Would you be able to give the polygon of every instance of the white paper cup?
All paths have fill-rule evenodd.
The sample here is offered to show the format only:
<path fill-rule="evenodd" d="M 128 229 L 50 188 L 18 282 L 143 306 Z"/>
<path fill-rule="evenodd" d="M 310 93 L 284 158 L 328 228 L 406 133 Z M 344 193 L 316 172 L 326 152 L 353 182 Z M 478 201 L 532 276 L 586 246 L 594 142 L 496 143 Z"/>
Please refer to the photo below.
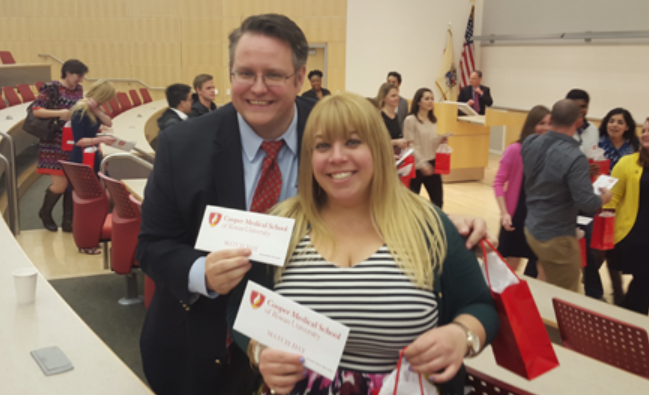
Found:
<path fill-rule="evenodd" d="M 34 303 L 35 299 L 36 286 L 37 282 L 37 275 L 38 271 L 34 268 L 23 268 L 21 269 L 17 269 L 12 272 L 14 279 L 16 291 L 17 301 L 18 304 L 29 304 Z"/>

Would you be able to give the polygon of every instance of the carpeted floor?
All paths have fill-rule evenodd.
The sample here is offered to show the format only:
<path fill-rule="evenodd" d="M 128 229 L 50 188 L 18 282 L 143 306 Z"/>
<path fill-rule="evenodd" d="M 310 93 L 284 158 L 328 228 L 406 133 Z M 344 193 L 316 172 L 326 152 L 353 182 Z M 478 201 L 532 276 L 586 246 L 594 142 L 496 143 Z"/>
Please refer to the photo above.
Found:
<path fill-rule="evenodd" d="M 118 300 L 126 294 L 125 278 L 114 274 L 106 274 L 94 276 L 55 280 L 50 280 L 51 284 L 73 309 L 90 327 L 119 357 L 133 371 L 146 383 L 142 368 L 142 364 L 139 349 L 139 338 L 146 311 L 143 304 L 124 306 L 118 304 Z M 143 275 L 138 273 L 139 290 L 143 290 Z"/>

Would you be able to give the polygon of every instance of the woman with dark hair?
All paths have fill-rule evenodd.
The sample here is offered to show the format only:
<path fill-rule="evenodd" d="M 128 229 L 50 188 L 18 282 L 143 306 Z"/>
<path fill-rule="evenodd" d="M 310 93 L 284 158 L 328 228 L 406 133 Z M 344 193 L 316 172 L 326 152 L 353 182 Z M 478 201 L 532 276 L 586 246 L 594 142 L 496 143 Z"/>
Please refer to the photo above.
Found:
<path fill-rule="evenodd" d="M 640 143 L 636 133 L 636 124 L 628 110 L 621 108 L 616 108 L 608 112 L 602 121 L 599 128 L 600 138 L 598 146 L 605 151 L 605 157 L 610 160 L 610 170 L 612 170 L 621 157 L 632 153 L 638 151 Z"/>
<path fill-rule="evenodd" d="M 69 153 L 62 150 L 62 127 L 64 122 L 70 119 L 70 110 L 83 96 L 83 88 L 81 84 L 88 70 L 87 66 L 77 59 L 70 59 L 63 64 L 61 70 L 61 80 L 44 84 L 39 91 L 39 95 L 33 104 L 33 115 L 39 118 L 59 118 L 61 127 L 54 134 L 51 140 L 40 140 L 37 170 L 37 174 L 49 174 L 52 183 L 45 192 L 44 202 L 39 211 L 39 216 L 46 230 L 55 232 L 58 228 L 56 223 L 52 217 L 52 210 L 62 195 L 64 194 L 62 231 L 72 232 L 72 223 L 73 205 L 71 191 L 66 191 L 67 182 L 58 160 L 69 160 Z"/>
<path fill-rule="evenodd" d="M 633 275 L 633 279 L 629 286 L 626 294 L 621 301 L 620 306 L 645 315 L 649 313 L 649 255 L 647 251 L 647 242 L 649 238 L 649 117 L 644 124 L 639 142 L 639 151 L 623 157 L 613 169 L 612 176 L 619 181 L 612 187 L 613 199 L 603 208 L 616 210 L 615 235 L 616 248 L 607 255 L 609 265 L 613 263 L 625 273 Z"/>
<path fill-rule="evenodd" d="M 447 138 L 443 136 L 438 136 L 436 124 L 437 120 L 434 114 L 434 101 L 433 92 L 427 88 L 420 88 L 414 95 L 409 115 L 404 120 L 404 138 L 411 143 L 414 153 L 416 172 L 416 177 L 411 180 L 410 188 L 414 193 L 419 194 L 422 184 L 424 185 L 431 201 L 441 209 L 443 205 L 443 187 L 440 174 L 434 174 L 436 152 L 439 145 L 445 143 Z"/>
<path fill-rule="evenodd" d="M 500 165 L 493 184 L 497 202 L 500 210 L 501 222 L 501 229 L 499 235 L 499 251 L 513 270 L 517 269 L 520 264 L 521 258 L 528 258 L 528 263 L 525 273 L 537 278 L 537 258 L 527 243 L 523 230 L 527 212 L 523 176 L 523 167 L 522 158 L 520 154 L 522 143 L 530 134 L 543 134 L 550 129 L 550 111 L 546 107 L 538 105 L 531 109 L 523 126 L 519 139 L 507 147 L 501 158 Z M 539 278 L 544 279 L 541 272 Z"/>
<path fill-rule="evenodd" d="M 322 87 L 322 83 L 323 73 L 319 70 L 316 69 L 309 72 L 308 77 L 312 89 L 307 91 L 302 94 L 302 98 L 303 97 L 314 99 L 317 101 L 321 99 L 326 96 L 331 95 L 330 91 Z"/>

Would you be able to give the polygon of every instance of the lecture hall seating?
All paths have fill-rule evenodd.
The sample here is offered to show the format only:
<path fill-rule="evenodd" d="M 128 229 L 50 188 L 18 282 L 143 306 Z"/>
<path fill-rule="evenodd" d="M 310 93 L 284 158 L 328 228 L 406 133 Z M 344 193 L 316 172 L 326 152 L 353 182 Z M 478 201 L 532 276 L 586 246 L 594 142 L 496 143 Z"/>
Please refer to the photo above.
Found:
<path fill-rule="evenodd" d="M 139 96 L 136 90 L 135 91 L 134 89 L 129 91 L 130 96 L 133 103 L 133 106 L 136 107 L 142 105 L 142 101 L 141 101 Z"/>
<path fill-rule="evenodd" d="M 19 84 L 17 85 L 18 91 L 22 97 L 24 102 L 34 101 L 35 100 L 35 96 L 29 85 L 25 84 Z"/>
<path fill-rule="evenodd" d="M 121 113 L 122 111 L 120 108 L 120 107 L 116 98 L 114 97 L 112 98 L 111 98 L 109 102 L 111 109 L 111 117 L 115 117 Z"/>
<path fill-rule="evenodd" d="M 12 55 L 9 51 L 0 51 L 0 59 L 3 65 L 4 64 L 14 64 L 16 63 Z"/>
<path fill-rule="evenodd" d="M 126 93 L 122 92 L 118 92 L 117 95 L 117 99 L 119 102 L 121 108 L 121 112 L 124 112 L 132 108 L 133 108 L 133 106 L 130 101 Z"/>
<path fill-rule="evenodd" d="M 152 102 L 152 98 L 151 98 L 150 94 L 146 88 L 141 88 L 140 91 L 141 94 L 143 99 L 143 103 L 147 103 Z"/>
<path fill-rule="evenodd" d="M 6 98 L 10 107 L 11 106 L 17 105 L 22 103 L 16 91 L 13 87 L 3 87 L 2 89 Z"/>

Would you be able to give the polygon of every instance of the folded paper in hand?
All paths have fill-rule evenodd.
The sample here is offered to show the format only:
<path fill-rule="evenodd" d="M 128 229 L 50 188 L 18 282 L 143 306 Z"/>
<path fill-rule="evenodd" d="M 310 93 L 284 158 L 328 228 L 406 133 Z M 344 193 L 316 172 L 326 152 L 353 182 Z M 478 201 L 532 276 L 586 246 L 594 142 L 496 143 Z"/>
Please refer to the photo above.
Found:
<path fill-rule="evenodd" d="M 594 193 L 598 195 L 601 195 L 600 188 L 605 188 L 609 190 L 613 188 L 613 186 L 617 183 L 618 179 L 605 175 L 601 174 L 593 184 Z"/>

